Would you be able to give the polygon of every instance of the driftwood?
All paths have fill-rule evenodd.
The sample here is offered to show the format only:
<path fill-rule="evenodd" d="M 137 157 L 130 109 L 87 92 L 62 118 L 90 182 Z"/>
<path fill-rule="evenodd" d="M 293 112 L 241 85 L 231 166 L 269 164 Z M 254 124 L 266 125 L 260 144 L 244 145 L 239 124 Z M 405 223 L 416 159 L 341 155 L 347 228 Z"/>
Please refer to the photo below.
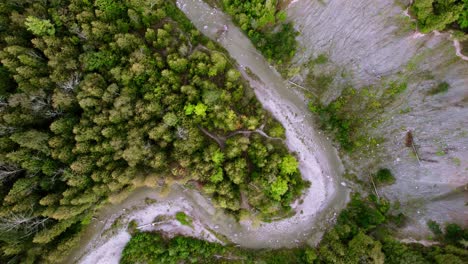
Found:
<path fill-rule="evenodd" d="M 374 190 L 376 195 L 379 201 L 380 201 L 380 197 L 378 193 L 377 189 L 372 176 L 370 177 Z"/>
<path fill-rule="evenodd" d="M 225 138 L 220 137 L 212 134 L 207 130 L 200 126 L 199 127 L 199 128 L 203 133 L 217 142 L 221 149 L 224 149 L 225 145 Z"/>
<path fill-rule="evenodd" d="M 290 80 L 288 80 L 289 83 L 295 85 L 295 86 L 300 88 L 306 91 L 312 93 L 316 98 L 317 96 L 317 94 L 310 89 L 309 89 L 294 82 Z"/>
<path fill-rule="evenodd" d="M 218 135 L 211 133 L 206 129 L 200 126 L 199 127 L 200 130 L 206 135 L 212 139 L 217 142 L 221 149 L 224 149 L 226 142 L 226 140 L 236 135 L 237 135 L 241 134 L 245 136 L 250 136 L 252 133 L 256 133 L 262 136 L 271 140 L 278 140 L 283 141 L 283 139 L 282 138 L 272 137 L 268 135 L 262 130 L 264 126 L 263 124 L 260 128 L 261 129 L 249 130 L 241 130 L 235 131 L 225 136 Z"/>
<path fill-rule="evenodd" d="M 413 136 L 412 131 L 408 131 L 406 135 L 405 144 L 406 147 L 410 147 L 415 155 L 417 159 L 419 164 L 421 164 L 421 160 L 417 151 L 416 147 L 414 143 L 414 139 Z"/>

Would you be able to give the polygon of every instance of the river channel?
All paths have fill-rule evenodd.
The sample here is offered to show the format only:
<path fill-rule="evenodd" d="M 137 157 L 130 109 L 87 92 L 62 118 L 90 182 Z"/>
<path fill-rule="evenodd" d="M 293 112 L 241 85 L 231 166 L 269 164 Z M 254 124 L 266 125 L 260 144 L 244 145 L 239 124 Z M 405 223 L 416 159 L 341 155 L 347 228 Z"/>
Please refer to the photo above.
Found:
<path fill-rule="evenodd" d="M 299 161 L 302 176 L 311 182 L 311 187 L 304 191 L 301 201 L 291 205 L 295 213 L 292 217 L 267 223 L 248 220 L 238 222 L 232 217 L 214 207 L 209 199 L 194 189 L 188 189 L 179 185 L 174 185 L 167 195 L 160 195 L 161 189 L 141 188 L 137 189 L 121 204 L 108 206 L 102 209 L 90 225 L 81 242 L 81 247 L 72 254 L 68 262 L 91 263 L 118 263 L 122 249 L 131 237 L 126 230 L 126 223 L 133 219 L 137 221 L 140 231 L 161 230 L 167 233 L 188 235 L 223 243 L 230 242 L 246 248 L 268 248 L 291 247 L 305 243 L 312 245 L 318 243 L 324 231 L 333 221 L 340 210 L 345 206 L 349 192 L 341 178 L 343 167 L 335 150 L 328 139 L 318 131 L 302 97 L 290 86 L 253 46 L 248 38 L 235 26 L 227 15 L 199 0 L 178 0 L 177 5 L 201 32 L 224 47 L 237 64 L 239 69 L 250 83 L 259 101 L 286 128 L 286 143 L 290 151 L 295 153 Z M 193 227 L 182 226 L 175 220 L 168 219 L 157 224 L 151 224 L 157 216 L 172 216 L 179 211 L 183 211 L 193 219 Z M 106 232 L 120 216 L 121 227 Z M 148 204 L 146 198 L 151 198 L 158 202 Z"/>

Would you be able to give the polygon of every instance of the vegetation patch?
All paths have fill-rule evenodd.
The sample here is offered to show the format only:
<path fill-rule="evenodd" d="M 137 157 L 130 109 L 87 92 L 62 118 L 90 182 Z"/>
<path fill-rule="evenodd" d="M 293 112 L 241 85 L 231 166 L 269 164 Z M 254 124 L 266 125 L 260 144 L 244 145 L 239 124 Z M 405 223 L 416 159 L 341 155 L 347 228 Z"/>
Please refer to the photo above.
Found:
<path fill-rule="evenodd" d="M 198 262 L 200 263 L 211 260 L 216 260 L 215 255 L 221 254 L 226 250 L 219 244 L 211 243 L 188 237 L 183 237 L 179 236 L 171 239 L 166 239 L 158 233 L 138 233 L 132 237 L 132 238 L 123 251 L 120 263 L 124 264 L 143 263 L 181 263 L 185 262 L 194 263 Z"/>
<path fill-rule="evenodd" d="M 435 30 L 441 31 L 449 28 L 464 31 L 466 35 L 468 31 L 468 0 L 415 0 L 410 8 L 411 14 L 415 16 L 417 20 L 418 29 L 423 33 L 429 33 Z"/>
<path fill-rule="evenodd" d="M 395 178 L 390 170 L 386 168 L 381 168 L 383 169 L 379 169 L 376 174 L 372 176 L 374 181 L 377 186 L 388 185 L 394 184 L 396 180 Z"/>
<path fill-rule="evenodd" d="M 288 62 L 295 54 L 297 47 L 296 37 L 298 33 L 294 28 L 292 22 L 286 22 L 287 15 L 285 11 L 281 9 L 280 1 L 276 0 L 222 0 L 222 6 L 227 13 L 232 16 L 235 23 L 245 32 L 252 42 L 262 53 L 266 58 L 278 64 L 282 64 Z"/>
<path fill-rule="evenodd" d="M 176 219 L 180 224 L 192 227 L 193 226 L 192 223 L 193 222 L 190 216 L 189 216 L 183 212 L 177 212 L 175 216 Z"/>
<path fill-rule="evenodd" d="M 317 100 L 312 100 L 309 104 L 309 109 L 318 115 L 322 128 L 333 133 L 336 139 L 344 150 L 351 152 L 357 148 L 367 146 L 373 146 L 380 143 L 382 139 L 371 137 L 365 133 L 363 128 L 377 125 L 379 121 L 376 117 L 379 113 L 383 112 L 385 105 L 397 95 L 406 90 L 406 83 L 390 82 L 386 87 L 383 94 L 378 94 L 376 90 L 372 87 L 365 87 L 359 90 L 351 87 L 345 88 L 339 97 L 334 100 L 327 105 L 322 104 Z"/>
<path fill-rule="evenodd" d="M 445 93 L 449 90 L 450 86 L 447 82 L 442 82 L 435 86 L 430 90 L 429 90 L 428 94 L 430 95 L 434 95 L 438 94 Z"/>

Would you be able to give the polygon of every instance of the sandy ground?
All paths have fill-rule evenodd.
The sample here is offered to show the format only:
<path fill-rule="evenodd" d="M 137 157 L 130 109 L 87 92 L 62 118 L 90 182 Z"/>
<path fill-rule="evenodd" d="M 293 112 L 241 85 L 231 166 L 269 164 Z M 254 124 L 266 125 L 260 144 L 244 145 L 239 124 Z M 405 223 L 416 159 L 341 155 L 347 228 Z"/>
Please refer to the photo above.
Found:
<path fill-rule="evenodd" d="M 222 243 L 197 219 L 193 219 L 192 226 L 185 226 L 180 224 L 174 217 L 176 213 L 182 211 L 191 216 L 193 210 L 189 201 L 183 198 L 176 198 L 146 206 L 140 209 L 132 210 L 122 209 L 123 214 L 116 213 L 112 215 L 106 225 L 88 246 L 79 262 L 85 264 L 114 264 L 119 263 L 123 249 L 131 237 L 126 228 L 127 224 L 132 220 L 137 221 L 139 231 L 149 231 L 160 230 L 167 234 L 173 235 L 178 234 L 200 238 L 209 241 Z M 112 228 L 111 225 L 118 217 L 122 217 L 121 221 L 123 224 L 117 228 Z M 155 221 L 156 216 L 165 216 L 168 218 Z M 105 229 L 110 231 L 111 235 L 106 235 Z"/>
<path fill-rule="evenodd" d="M 463 55 L 461 51 L 462 51 L 461 45 L 459 41 L 458 40 L 454 40 L 454 46 L 456 51 L 456 55 L 466 61 L 468 61 L 468 56 Z"/>
<path fill-rule="evenodd" d="M 377 94 L 383 92 L 389 80 L 403 81 L 409 87 L 395 102 L 389 103 L 377 118 L 382 123 L 363 127 L 370 136 L 386 139 L 371 152 L 360 157 L 350 155 L 344 158 L 348 169 L 363 179 L 370 173 L 382 167 L 390 169 L 397 179 L 395 184 L 381 188 L 380 193 L 392 201 L 399 201 L 403 212 L 410 218 L 410 224 L 402 231 L 402 237 L 411 236 L 417 240 L 428 236 L 426 221 L 467 223 L 464 207 L 467 198 L 460 195 L 452 196 L 467 183 L 468 153 L 467 121 L 468 115 L 466 100 L 468 83 L 468 64 L 460 50 L 460 43 L 454 42 L 449 33 L 433 32 L 426 35 L 411 29 L 406 17 L 408 13 L 392 0 L 331 0 L 326 2 L 301 0 L 289 6 L 288 14 L 301 34 L 297 37 L 300 47 L 294 59 L 295 66 L 302 67 L 321 54 L 325 54 L 330 61 L 323 66 L 313 68 L 315 76 L 335 76 L 329 88 L 309 87 L 322 92 L 321 99 L 326 103 L 336 98 L 345 87 L 351 86 L 356 88 L 371 87 Z M 419 163 L 412 153 L 404 144 L 406 131 L 413 131 L 419 154 L 423 161 Z M 430 91 L 442 83 L 448 84 L 448 91 L 434 95 Z M 292 80 L 297 83 L 304 84 L 309 70 L 304 70 Z"/>

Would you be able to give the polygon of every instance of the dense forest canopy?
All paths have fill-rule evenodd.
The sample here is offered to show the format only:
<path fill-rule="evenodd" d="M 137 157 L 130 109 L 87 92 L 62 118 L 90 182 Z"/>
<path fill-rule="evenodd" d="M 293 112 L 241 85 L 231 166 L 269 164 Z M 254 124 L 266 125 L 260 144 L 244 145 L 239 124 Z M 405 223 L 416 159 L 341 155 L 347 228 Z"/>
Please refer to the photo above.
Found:
<path fill-rule="evenodd" d="M 264 217 L 288 211 L 291 202 L 298 197 L 306 184 L 299 173 L 297 159 L 283 146 L 284 129 L 261 108 L 227 55 L 213 43 L 199 33 L 171 1 L 121 0 L 19 1 L 7 0 L 0 3 L 0 199 L 0 263 L 60 262 L 79 240 L 80 231 L 88 224 L 97 206 L 108 201 L 118 201 L 146 175 L 153 186 L 169 178 L 195 182 L 207 193 L 213 196 L 215 205 L 235 214 L 246 209 L 257 211 Z"/>
<path fill-rule="evenodd" d="M 280 64 L 287 62 L 294 56 L 297 48 L 297 44 L 296 37 L 298 33 L 294 28 L 292 23 L 286 21 L 287 16 L 285 11 L 281 9 L 280 1 L 276 0 L 222 0 L 223 9 L 231 16 L 236 24 L 245 32 L 252 42 L 263 54 L 266 58 L 275 63 Z"/>
<path fill-rule="evenodd" d="M 461 29 L 465 32 L 468 32 L 468 0 L 415 0 L 410 9 L 411 12 L 416 16 L 418 24 L 419 30 L 424 33 L 428 33 L 434 30 L 438 30 L 440 31 L 449 28 Z"/>

